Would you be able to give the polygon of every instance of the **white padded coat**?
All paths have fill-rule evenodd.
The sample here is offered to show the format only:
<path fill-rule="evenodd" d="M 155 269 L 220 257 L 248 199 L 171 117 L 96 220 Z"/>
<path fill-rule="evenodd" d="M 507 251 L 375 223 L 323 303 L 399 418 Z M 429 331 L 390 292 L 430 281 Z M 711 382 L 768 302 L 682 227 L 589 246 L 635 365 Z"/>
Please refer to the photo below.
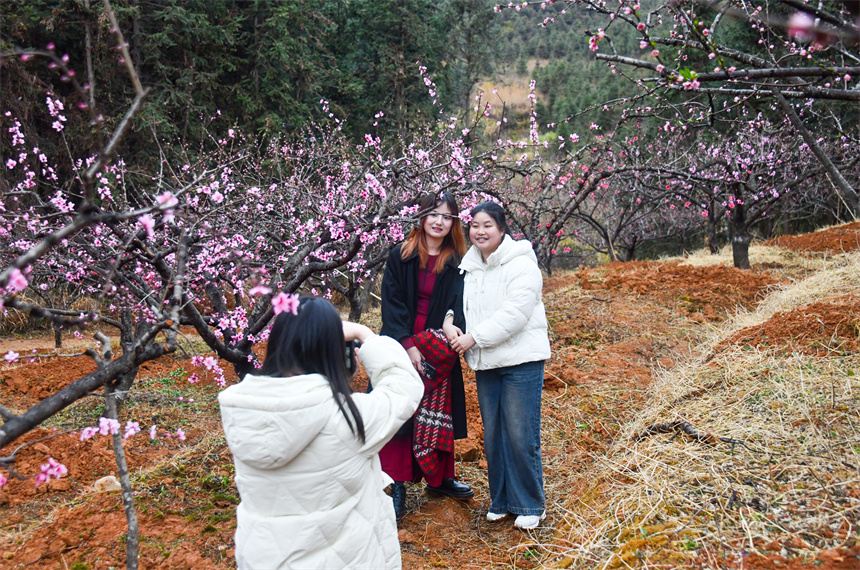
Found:
<path fill-rule="evenodd" d="M 516 241 L 506 234 L 498 249 L 490 255 L 485 263 L 478 249 L 472 245 L 459 266 L 465 273 L 463 301 L 467 332 L 473 335 L 476 344 L 464 354 L 466 361 L 473 370 L 487 370 L 547 359 L 551 356 L 547 323 L 542 297 L 542 276 L 531 243 L 525 240 Z"/>
<path fill-rule="evenodd" d="M 312 568 L 350 568 L 401 569 L 400 547 L 391 499 L 382 489 L 392 481 L 382 471 L 377 452 L 414 413 L 423 394 L 423 384 L 399 342 L 386 337 L 372 336 L 361 347 L 358 354 L 375 387 L 370 394 L 357 393 L 352 396 L 364 422 L 367 440 L 364 444 L 353 434 L 337 406 L 327 379 L 317 373 L 284 378 L 247 375 L 242 382 L 226 389 L 218 396 L 226 439 L 233 454 L 236 471 L 235 480 L 242 500 L 237 508 L 236 557 L 239 569 Z"/>

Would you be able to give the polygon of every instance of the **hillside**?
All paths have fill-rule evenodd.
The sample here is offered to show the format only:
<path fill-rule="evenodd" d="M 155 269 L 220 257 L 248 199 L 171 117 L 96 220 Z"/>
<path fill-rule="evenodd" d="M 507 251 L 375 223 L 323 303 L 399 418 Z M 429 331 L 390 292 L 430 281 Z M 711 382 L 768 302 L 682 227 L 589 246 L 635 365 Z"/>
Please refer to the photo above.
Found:
<path fill-rule="evenodd" d="M 483 519 L 489 501 L 481 449 L 482 433 L 471 373 L 466 378 L 470 408 L 470 439 L 458 444 L 458 475 L 476 489 L 475 499 L 465 504 L 425 495 L 420 486 L 411 486 L 400 537 L 405 568 L 661 567 L 794 568 L 804 565 L 855 569 L 860 563 L 856 529 L 860 502 L 860 406 L 860 225 L 854 224 L 752 247 L 752 271 L 731 268 L 731 252 L 606 266 L 558 273 L 544 282 L 554 358 L 547 364 L 543 405 L 543 450 L 549 515 L 543 526 L 530 534 L 515 530 L 510 522 L 490 524 Z M 144 432 L 126 441 L 142 531 L 141 562 L 143 568 L 235 568 L 232 555 L 237 497 L 230 454 L 225 445 L 215 402 L 217 387 L 182 354 L 147 364 L 122 414 L 166 433 L 182 427 L 186 438 L 148 439 Z M 4 568 L 123 568 L 125 519 L 118 492 L 96 492 L 95 480 L 116 470 L 107 437 L 80 442 L 77 434 L 60 432 L 95 424 L 103 411 L 101 401 L 92 397 L 75 405 L 44 428 L 28 435 L 26 441 L 50 438 L 20 450 L 16 469 L 29 476 L 51 455 L 69 467 L 69 476 L 34 488 L 32 480 L 11 480 L 0 492 L 0 565 Z M 47 339 L 0 340 L 0 351 L 27 346 L 31 361 L 0 368 L 0 401 L 12 410 L 25 407 L 94 365 L 86 356 L 52 357 Z M 201 382 L 187 382 L 196 370 Z"/>

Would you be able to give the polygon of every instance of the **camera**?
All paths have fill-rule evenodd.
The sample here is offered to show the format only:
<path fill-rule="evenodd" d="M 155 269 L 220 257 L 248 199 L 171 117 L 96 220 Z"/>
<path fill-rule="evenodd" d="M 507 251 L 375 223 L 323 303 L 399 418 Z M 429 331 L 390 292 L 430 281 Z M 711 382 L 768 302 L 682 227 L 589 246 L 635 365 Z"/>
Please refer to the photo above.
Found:
<path fill-rule="evenodd" d="M 356 356 L 356 350 L 361 346 L 361 342 L 357 340 L 351 340 L 345 342 L 345 363 L 348 374 L 351 377 L 357 373 L 358 369 L 358 360 Z"/>

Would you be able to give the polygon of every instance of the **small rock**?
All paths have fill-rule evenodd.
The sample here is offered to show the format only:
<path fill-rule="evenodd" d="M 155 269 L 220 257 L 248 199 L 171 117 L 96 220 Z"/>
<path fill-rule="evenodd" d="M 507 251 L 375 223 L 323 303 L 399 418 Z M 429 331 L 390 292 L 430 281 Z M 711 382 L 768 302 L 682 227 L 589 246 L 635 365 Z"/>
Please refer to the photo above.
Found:
<path fill-rule="evenodd" d="M 478 461 L 478 467 L 481 469 L 486 470 L 488 467 L 487 461 L 484 459 L 482 459 Z"/>
<path fill-rule="evenodd" d="M 705 318 L 702 314 L 698 312 L 694 312 L 689 315 L 690 320 L 691 320 L 698 323 L 704 323 L 706 319 Z"/>
<path fill-rule="evenodd" d="M 47 455 L 50 455 L 51 451 L 50 450 L 46 445 L 42 443 L 39 443 L 32 446 L 34 450 L 38 451 Z"/>
<path fill-rule="evenodd" d="M 462 462 L 471 462 L 477 460 L 480 455 L 480 449 L 476 442 L 472 439 L 467 439 L 465 440 L 459 440 L 455 442 L 455 459 Z"/>
<path fill-rule="evenodd" d="M 102 493 L 122 490 L 118 480 L 112 474 L 99 479 L 94 483 L 93 487 L 96 492 Z"/>
<path fill-rule="evenodd" d="M 399 542 L 404 543 L 414 543 L 415 541 L 414 535 L 405 529 L 400 529 L 398 532 L 398 538 Z"/>

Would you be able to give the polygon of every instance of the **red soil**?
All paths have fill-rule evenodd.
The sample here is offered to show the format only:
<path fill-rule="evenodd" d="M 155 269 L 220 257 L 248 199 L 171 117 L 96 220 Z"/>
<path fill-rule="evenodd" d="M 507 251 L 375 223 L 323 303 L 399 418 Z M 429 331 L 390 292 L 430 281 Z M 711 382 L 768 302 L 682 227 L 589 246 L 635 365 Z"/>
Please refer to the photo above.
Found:
<path fill-rule="evenodd" d="M 860 222 L 855 222 L 811 233 L 794 236 L 790 235 L 783 236 L 767 241 L 764 245 L 776 245 L 788 249 L 804 252 L 816 252 L 839 253 L 860 249 Z"/>
<path fill-rule="evenodd" d="M 694 268 L 677 263 L 636 262 L 618 263 L 545 279 L 545 294 L 553 351 L 545 374 L 544 427 L 554 440 L 544 442 L 544 460 L 550 513 L 544 528 L 531 535 L 515 530 L 510 521 L 491 525 L 482 518 L 488 506 L 482 429 L 472 373 L 465 366 L 470 438 L 457 444 L 459 474 L 476 488 L 476 497 L 467 503 L 427 497 L 418 487 L 411 487 L 400 535 L 404 568 L 451 567 L 537 567 L 543 551 L 539 545 L 553 543 L 553 526 L 562 522 L 563 512 L 557 508 L 573 490 L 563 482 L 587 471 L 644 403 L 645 391 L 656 368 L 668 368 L 687 355 L 700 321 L 719 320 L 739 306 L 751 308 L 776 281 L 766 272 L 720 267 Z M 141 526 L 141 569 L 233 568 L 236 493 L 230 454 L 221 437 L 214 382 L 184 361 L 168 355 L 142 368 L 134 395 L 123 413 L 139 421 L 144 430 L 157 423 L 160 433 L 183 427 L 187 440 L 160 438 L 151 442 L 144 432 L 126 441 L 128 461 L 137 478 L 135 499 Z M 11 479 L 0 491 L 0 568 L 70 568 L 78 561 L 90 569 L 124 568 L 126 523 L 119 494 L 92 492 L 93 481 L 116 470 L 108 439 L 99 436 L 81 443 L 75 434 L 61 434 L 19 450 L 14 468 L 24 476 L 32 477 L 49 456 L 68 465 L 69 476 L 35 488 L 32 479 Z M 859 302 L 854 296 L 777 315 L 766 324 L 739 332 L 731 342 L 760 346 L 784 345 L 800 350 L 857 350 Z M 88 357 L 51 357 L 0 368 L 0 403 L 19 412 L 95 368 Z M 725 567 L 794 568 L 795 560 L 782 561 L 779 554 L 761 546 L 742 561 L 725 559 Z M 100 399 L 91 398 L 83 409 L 57 427 L 61 430 L 93 425 L 100 414 Z M 850 568 L 856 552 L 819 552 L 817 560 L 826 568 Z M 37 429 L 16 442 L 15 446 L 56 434 L 53 429 Z M 195 370 L 204 380 L 192 386 L 184 379 Z M 0 456 L 10 455 L 14 445 L 0 450 Z M 230 382 L 231 367 L 221 362 Z M 0 353 L 11 349 L 0 340 Z"/>

